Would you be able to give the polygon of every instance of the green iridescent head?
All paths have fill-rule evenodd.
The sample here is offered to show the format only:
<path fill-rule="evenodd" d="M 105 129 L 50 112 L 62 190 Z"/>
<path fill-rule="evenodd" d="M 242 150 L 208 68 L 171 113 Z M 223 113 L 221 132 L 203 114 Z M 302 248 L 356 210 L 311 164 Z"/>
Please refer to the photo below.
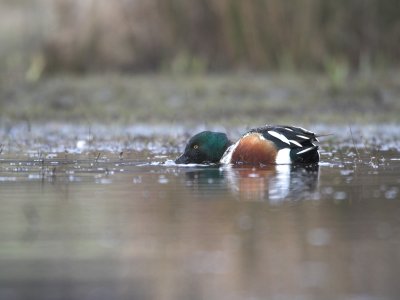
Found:
<path fill-rule="evenodd" d="M 231 144 L 225 133 L 206 131 L 197 134 L 191 138 L 185 148 L 184 152 L 181 156 L 177 158 L 175 162 L 178 164 L 201 163 L 218 163 L 222 157 L 225 151 Z"/>

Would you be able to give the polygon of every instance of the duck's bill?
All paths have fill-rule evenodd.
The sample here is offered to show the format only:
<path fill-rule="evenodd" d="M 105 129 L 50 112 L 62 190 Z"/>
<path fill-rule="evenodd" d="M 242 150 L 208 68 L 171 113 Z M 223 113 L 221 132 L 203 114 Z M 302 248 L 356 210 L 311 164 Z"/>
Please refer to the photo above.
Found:
<path fill-rule="evenodd" d="M 190 163 L 190 161 L 189 157 L 184 154 L 183 154 L 175 160 L 175 163 L 178 164 L 186 164 Z"/>

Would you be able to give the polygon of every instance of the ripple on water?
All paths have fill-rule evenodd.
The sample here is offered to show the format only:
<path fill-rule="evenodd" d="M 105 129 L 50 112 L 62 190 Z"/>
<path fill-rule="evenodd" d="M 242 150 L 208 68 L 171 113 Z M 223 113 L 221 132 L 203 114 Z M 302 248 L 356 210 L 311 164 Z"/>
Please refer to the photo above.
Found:
<path fill-rule="evenodd" d="M 110 178 L 106 178 L 98 176 L 100 177 L 96 179 L 95 182 L 99 184 L 106 185 L 112 184 L 113 182 L 114 181 Z"/>
<path fill-rule="evenodd" d="M 315 229 L 310 229 L 307 234 L 307 240 L 310 245 L 317 246 L 324 246 L 329 244 L 331 239 L 329 230 L 325 228 L 313 228 Z"/>
<path fill-rule="evenodd" d="M 167 184 L 169 181 L 168 177 L 167 179 L 165 175 L 160 175 L 158 179 L 158 183 L 163 184 Z"/>
<path fill-rule="evenodd" d="M 54 139 L 41 138 L 40 143 L 29 142 L 8 146 L 0 155 L 0 195 L 2 206 L 0 213 L 0 233 L 5 246 L 1 248 L 2 260 L 17 271 L 7 274 L 7 280 L 17 292 L 8 298 L 17 298 L 25 282 L 38 282 L 38 274 L 46 269 L 50 284 L 37 291 L 52 291 L 67 279 L 65 291 L 69 295 L 86 295 L 99 285 L 100 291 L 122 287 L 125 296 L 126 283 L 136 289 L 135 283 L 147 282 L 151 295 L 163 295 L 166 289 L 170 297 L 230 299 L 318 299 L 322 298 L 372 299 L 377 292 L 389 299 L 397 297 L 399 269 L 395 262 L 399 244 L 400 154 L 398 150 L 380 151 L 369 145 L 359 149 L 361 160 L 354 155 L 353 142 L 347 140 L 345 129 L 331 145 L 329 139 L 321 138 L 321 147 L 333 151 L 322 155 L 318 171 L 304 172 L 289 167 L 287 171 L 275 166 L 268 168 L 225 167 L 197 165 L 176 165 L 174 161 L 185 142 L 184 129 L 178 133 L 160 131 L 154 136 L 150 125 L 145 133 L 152 136 L 140 137 L 140 131 L 93 130 L 90 145 L 78 154 L 64 153 L 62 149 L 77 149 L 76 140 L 87 140 L 87 131 L 82 130 L 76 134 L 59 127 L 61 135 Z M 40 133 L 35 127 L 29 138 L 48 133 L 43 126 Z M 6 145 L 27 137 L 7 137 Z M 180 291 L 183 276 L 189 286 Z M 161 283 L 161 288 L 153 293 L 151 288 Z M 368 163 L 375 156 L 376 169 Z M 214 287 L 203 292 L 202 287 L 210 284 Z M 58 148 L 61 152 L 48 152 L 44 150 Z M 118 148 L 123 148 L 124 154 L 120 155 Z M 64 249 L 70 250 L 66 259 Z M 331 129 L 320 132 L 337 132 Z M 84 201 L 92 196 L 94 201 Z M 31 158 L 27 150 L 33 150 Z M 235 288 L 238 294 L 230 293 Z M 221 292 L 215 296 L 213 290 Z M 354 137 L 359 139 L 354 129 Z"/>
<path fill-rule="evenodd" d="M 0 176 L 0 182 L 12 182 L 17 181 L 17 177 L 11 176 Z"/>
<path fill-rule="evenodd" d="M 336 200 L 345 200 L 347 197 L 347 193 L 344 191 L 337 191 L 333 194 L 333 198 Z"/>
<path fill-rule="evenodd" d="M 354 173 L 354 170 L 340 170 L 340 174 L 344 176 L 347 176 Z"/>
<path fill-rule="evenodd" d="M 392 187 L 385 191 L 384 195 L 386 199 L 396 199 L 398 195 L 399 189 L 398 187 Z"/>

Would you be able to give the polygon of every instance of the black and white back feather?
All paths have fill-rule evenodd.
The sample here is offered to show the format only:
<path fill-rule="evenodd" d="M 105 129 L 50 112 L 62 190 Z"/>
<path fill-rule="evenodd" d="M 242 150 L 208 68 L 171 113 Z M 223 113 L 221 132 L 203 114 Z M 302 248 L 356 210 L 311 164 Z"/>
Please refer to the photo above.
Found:
<path fill-rule="evenodd" d="M 318 146 L 313 143 L 318 141 L 317 136 L 312 132 L 300 127 L 282 125 L 267 125 L 262 127 L 251 129 L 248 133 L 254 132 L 262 134 L 264 138 L 273 142 L 277 146 L 278 151 L 288 149 L 288 154 L 292 163 L 314 163 L 319 161 L 319 157 Z"/>

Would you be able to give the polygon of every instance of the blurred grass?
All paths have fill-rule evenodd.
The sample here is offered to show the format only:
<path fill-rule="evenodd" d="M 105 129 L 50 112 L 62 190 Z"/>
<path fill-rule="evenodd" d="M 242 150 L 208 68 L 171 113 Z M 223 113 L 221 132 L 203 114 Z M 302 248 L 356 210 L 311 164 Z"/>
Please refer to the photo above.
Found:
<path fill-rule="evenodd" d="M 0 81 L 0 117 L 3 121 L 14 122 L 58 121 L 116 123 L 123 124 L 146 123 L 221 124 L 227 125 L 236 124 L 254 126 L 255 124 L 274 123 L 340 123 L 397 122 L 400 110 L 400 72 L 375 73 L 369 76 L 348 76 L 339 84 L 329 76 L 323 76 L 310 73 L 283 73 L 263 74 L 247 73 L 182 76 L 169 74 L 125 75 L 113 73 L 100 75 L 82 76 L 60 75 L 34 82 L 20 81 Z"/>
<path fill-rule="evenodd" d="M 200 73 L 206 71 L 237 70 L 269 71 L 274 70 L 313 70 L 332 73 L 332 62 L 338 62 L 347 69 L 361 71 L 371 68 L 382 68 L 399 66 L 400 49 L 400 2 L 396 0 L 302 0 L 291 1 L 271 0 L 124 0 L 118 1 L 96 0 L 46 0 L 18 1 L 3 0 L 0 4 L 0 67 L 11 76 L 20 71 L 30 80 L 37 80 L 42 74 L 59 72 L 140 71 L 167 71 L 175 73 Z"/>

